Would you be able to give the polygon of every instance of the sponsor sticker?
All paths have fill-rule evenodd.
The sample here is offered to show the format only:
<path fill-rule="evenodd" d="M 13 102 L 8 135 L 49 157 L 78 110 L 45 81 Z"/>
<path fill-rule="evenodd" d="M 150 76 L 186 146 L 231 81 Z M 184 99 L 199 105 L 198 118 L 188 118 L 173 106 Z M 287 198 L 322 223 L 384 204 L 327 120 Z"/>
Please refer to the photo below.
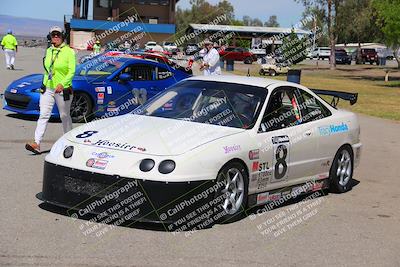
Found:
<path fill-rule="evenodd" d="M 324 183 L 325 182 L 322 181 L 314 183 L 312 187 L 312 191 L 318 191 L 322 189 L 324 184 Z"/>
<path fill-rule="evenodd" d="M 262 189 L 266 188 L 269 182 L 272 177 L 272 170 L 266 170 L 268 171 L 261 172 L 256 175 L 258 175 L 257 182 L 257 189 Z"/>
<path fill-rule="evenodd" d="M 236 145 L 232 146 L 225 146 L 223 147 L 225 154 L 233 152 L 240 151 L 241 149 L 240 145 Z"/>
<path fill-rule="evenodd" d="M 97 104 L 103 104 L 104 102 L 104 100 L 102 100 L 98 99 L 97 102 Z"/>
<path fill-rule="evenodd" d="M 124 143 L 112 142 L 108 140 L 98 140 L 95 142 L 91 144 L 94 146 L 110 148 L 117 148 L 129 151 L 135 151 L 135 150 L 143 152 L 147 150 L 144 148 L 135 146 L 128 143 Z"/>
<path fill-rule="evenodd" d="M 323 126 L 318 128 L 321 136 L 328 136 L 339 133 L 347 132 L 349 129 L 347 124 L 343 123 L 339 124 L 332 124 L 328 126 Z"/>
<path fill-rule="evenodd" d="M 105 87 L 96 87 L 95 90 L 97 93 L 104 93 L 105 91 Z"/>
<path fill-rule="evenodd" d="M 89 167 L 104 170 L 106 167 L 108 163 L 108 161 L 107 160 L 91 158 L 86 161 L 86 166 Z"/>
<path fill-rule="evenodd" d="M 22 88 L 26 86 L 31 85 L 31 83 L 27 82 L 22 82 L 21 84 L 17 85 L 18 88 Z"/>
<path fill-rule="evenodd" d="M 280 199 L 281 197 L 281 193 L 279 192 L 271 194 L 268 192 L 264 192 L 266 193 L 261 193 L 257 195 L 257 204 L 262 204 L 271 201 L 275 201 Z"/>
<path fill-rule="evenodd" d="M 97 169 L 101 169 L 104 170 L 106 168 L 108 161 L 106 160 L 96 159 L 95 162 L 92 167 Z"/>
<path fill-rule="evenodd" d="M 260 159 L 259 158 L 259 149 L 257 149 L 249 151 L 249 154 L 248 155 L 250 160 Z"/>
<path fill-rule="evenodd" d="M 92 156 L 93 156 L 97 157 L 101 159 L 110 158 L 115 158 L 115 156 L 113 155 L 108 154 L 110 153 L 104 152 L 99 152 L 101 153 L 96 152 L 92 152 Z"/>
<path fill-rule="evenodd" d="M 111 86 L 107 86 L 107 94 L 112 94 L 112 87 Z"/>
<path fill-rule="evenodd" d="M 109 108 L 111 107 L 107 108 L 107 112 L 117 112 L 118 110 L 119 109 L 115 107 Z"/>
<path fill-rule="evenodd" d="M 17 94 L 17 89 L 11 89 L 10 92 L 15 94 L 16 92 Z"/>
<path fill-rule="evenodd" d="M 257 172 L 259 168 L 259 162 L 258 161 L 254 161 L 252 165 L 252 172 Z"/>
<path fill-rule="evenodd" d="M 99 93 L 98 92 L 97 97 L 99 100 L 101 99 L 104 99 L 104 93 Z"/>
<path fill-rule="evenodd" d="M 289 137 L 287 136 L 275 136 L 271 138 L 273 139 L 272 140 L 273 144 L 275 144 L 288 143 L 289 141 Z"/>

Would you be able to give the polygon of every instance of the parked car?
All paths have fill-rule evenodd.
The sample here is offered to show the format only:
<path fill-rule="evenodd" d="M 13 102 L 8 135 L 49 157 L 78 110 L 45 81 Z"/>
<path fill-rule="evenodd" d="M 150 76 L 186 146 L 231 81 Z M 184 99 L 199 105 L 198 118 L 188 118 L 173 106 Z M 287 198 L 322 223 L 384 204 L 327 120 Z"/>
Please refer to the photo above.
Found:
<path fill-rule="evenodd" d="M 317 47 L 319 48 L 315 48 L 313 52 L 311 54 L 311 58 L 321 59 L 323 60 L 325 59 L 329 59 L 331 54 L 331 49 L 328 47 Z"/>
<path fill-rule="evenodd" d="M 167 51 L 173 54 L 174 55 L 176 55 L 178 51 L 177 45 L 173 42 L 163 42 L 162 46 L 165 52 L 166 51 Z"/>
<path fill-rule="evenodd" d="M 199 50 L 200 52 L 200 48 L 197 44 L 191 43 L 189 44 L 187 44 L 186 48 L 184 50 L 185 54 L 188 55 L 193 55 L 197 53 Z"/>
<path fill-rule="evenodd" d="M 37 196 L 46 203 L 69 208 L 75 218 L 89 214 L 101 214 L 101 218 L 110 217 L 115 221 L 125 218 L 135 221 L 161 222 L 170 231 L 178 230 L 183 225 L 191 227 L 213 219 L 210 223 L 238 220 L 241 214 L 255 206 L 266 205 L 277 205 L 297 196 L 327 189 L 340 194 L 350 191 L 354 185 L 353 172 L 360 162 L 362 144 L 360 140 L 360 126 L 356 114 L 330 105 L 317 94 L 324 94 L 356 102 L 357 94 L 334 91 L 311 90 L 298 84 L 262 78 L 215 75 L 189 78 L 170 87 L 131 114 L 97 121 L 77 127 L 58 139 L 45 159 L 43 177 L 43 192 Z M 189 96 L 196 101 L 189 101 L 183 106 L 174 103 Z M 345 202 L 338 198 L 330 200 Z"/>
<path fill-rule="evenodd" d="M 372 65 L 372 64 L 377 63 L 375 64 L 379 65 L 379 60 L 378 55 L 376 50 L 371 48 L 361 48 L 360 53 L 357 53 L 357 55 L 361 57 L 357 62 L 364 64 L 368 62 Z"/>
<path fill-rule="evenodd" d="M 148 41 L 145 45 L 144 49 L 147 50 L 153 50 L 153 48 L 157 46 L 157 43 L 153 41 Z"/>
<path fill-rule="evenodd" d="M 249 51 L 249 50 L 244 48 L 238 47 L 227 47 L 219 50 L 220 57 L 226 60 L 242 61 L 246 64 L 251 64 L 255 61 L 257 61 L 257 56 Z"/>
<path fill-rule="evenodd" d="M 100 117 L 112 112 L 110 116 L 127 113 L 176 82 L 191 76 L 191 70 L 186 71 L 183 67 L 173 64 L 160 63 L 154 60 L 145 59 L 131 55 L 119 56 L 100 56 L 88 61 L 83 64 L 77 66 L 76 73 L 73 79 L 72 86 L 74 90 L 73 100 L 71 106 L 71 116 L 74 122 L 80 122 L 95 116 Z M 4 95 L 5 99 L 4 109 L 21 114 L 30 115 L 40 115 L 39 109 L 40 89 L 42 82 L 43 74 L 33 74 L 21 78 L 11 83 L 7 88 Z M 52 112 L 52 117 L 59 117 L 59 111 L 55 105 Z M 120 107 L 129 101 L 131 99 L 130 106 L 121 109 Z M 143 55 L 143 57 L 149 57 L 149 55 Z"/>
<path fill-rule="evenodd" d="M 350 57 L 344 49 L 337 49 L 335 52 L 335 60 L 336 64 L 346 64 L 351 65 L 351 60 L 352 62 L 351 55 Z M 330 59 L 329 60 L 330 62 Z"/>

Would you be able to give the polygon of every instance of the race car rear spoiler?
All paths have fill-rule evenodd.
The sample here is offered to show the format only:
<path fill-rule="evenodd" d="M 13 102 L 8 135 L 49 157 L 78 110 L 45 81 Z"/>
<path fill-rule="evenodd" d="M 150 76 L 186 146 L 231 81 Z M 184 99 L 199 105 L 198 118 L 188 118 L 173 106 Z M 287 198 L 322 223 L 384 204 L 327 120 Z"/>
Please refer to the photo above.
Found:
<path fill-rule="evenodd" d="M 322 95 L 333 96 L 333 98 L 330 104 L 334 107 L 336 108 L 338 104 L 340 99 L 342 99 L 350 102 L 351 105 L 354 105 L 357 101 L 358 97 L 358 93 L 354 93 L 335 91 L 327 90 L 315 89 L 311 89 L 315 94 Z"/>

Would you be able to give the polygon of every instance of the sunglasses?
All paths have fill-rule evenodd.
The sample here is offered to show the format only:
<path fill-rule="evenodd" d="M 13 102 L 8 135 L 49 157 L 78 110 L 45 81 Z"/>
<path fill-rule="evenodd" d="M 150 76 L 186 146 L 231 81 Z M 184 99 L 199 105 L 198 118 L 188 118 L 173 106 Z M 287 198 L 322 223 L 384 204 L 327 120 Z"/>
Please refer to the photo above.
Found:
<path fill-rule="evenodd" d="M 51 32 L 51 37 L 61 37 L 61 33 L 57 32 L 53 32 L 52 34 Z"/>

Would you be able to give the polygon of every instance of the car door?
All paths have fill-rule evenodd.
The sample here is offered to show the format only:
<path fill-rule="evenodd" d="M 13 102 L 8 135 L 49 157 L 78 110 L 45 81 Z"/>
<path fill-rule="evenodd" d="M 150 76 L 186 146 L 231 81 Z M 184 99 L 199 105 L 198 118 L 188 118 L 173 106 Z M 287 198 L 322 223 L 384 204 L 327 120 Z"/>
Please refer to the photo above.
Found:
<path fill-rule="evenodd" d="M 259 152 L 260 158 L 259 169 L 256 171 L 257 164 L 254 164 L 252 171 L 256 172 L 257 186 L 259 192 L 287 186 L 287 185 L 300 183 L 310 175 L 310 170 L 314 167 L 312 161 L 310 161 L 317 150 L 317 145 L 312 137 L 314 133 L 308 131 L 308 127 L 304 127 L 301 122 L 301 116 L 298 94 L 295 87 L 278 87 L 273 90 L 269 99 L 268 104 L 258 131 L 257 137 L 259 144 L 263 144 Z"/>
<path fill-rule="evenodd" d="M 106 106 L 109 112 L 119 107 L 119 115 L 124 114 L 132 111 L 133 109 L 142 104 L 165 88 L 162 83 L 160 84 L 157 78 L 158 72 L 157 62 L 153 64 L 143 63 L 133 63 L 126 66 L 119 73 L 109 84 L 105 90 L 112 90 L 112 99 L 107 99 Z M 124 73 L 130 74 L 131 78 L 129 81 L 123 81 L 118 77 Z"/>
<path fill-rule="evenodd" d="M 307 128 L 314 132 L 317 145 L 317 152 L 314 159 L 315 163 L 315 174 L 318 179 L 326 178 L 332 163 L 332 159 L 340 143 L 341 138 L 340 134 L 332 134 L 331 128 L 346 129 L 346 122 L 334 122 L 332 114 L 329 109 L 324 106 L 319 100 L 307 92 L 301 89 L 299 89 L 302 115 L 302 124 L 307 125 Z"/>

